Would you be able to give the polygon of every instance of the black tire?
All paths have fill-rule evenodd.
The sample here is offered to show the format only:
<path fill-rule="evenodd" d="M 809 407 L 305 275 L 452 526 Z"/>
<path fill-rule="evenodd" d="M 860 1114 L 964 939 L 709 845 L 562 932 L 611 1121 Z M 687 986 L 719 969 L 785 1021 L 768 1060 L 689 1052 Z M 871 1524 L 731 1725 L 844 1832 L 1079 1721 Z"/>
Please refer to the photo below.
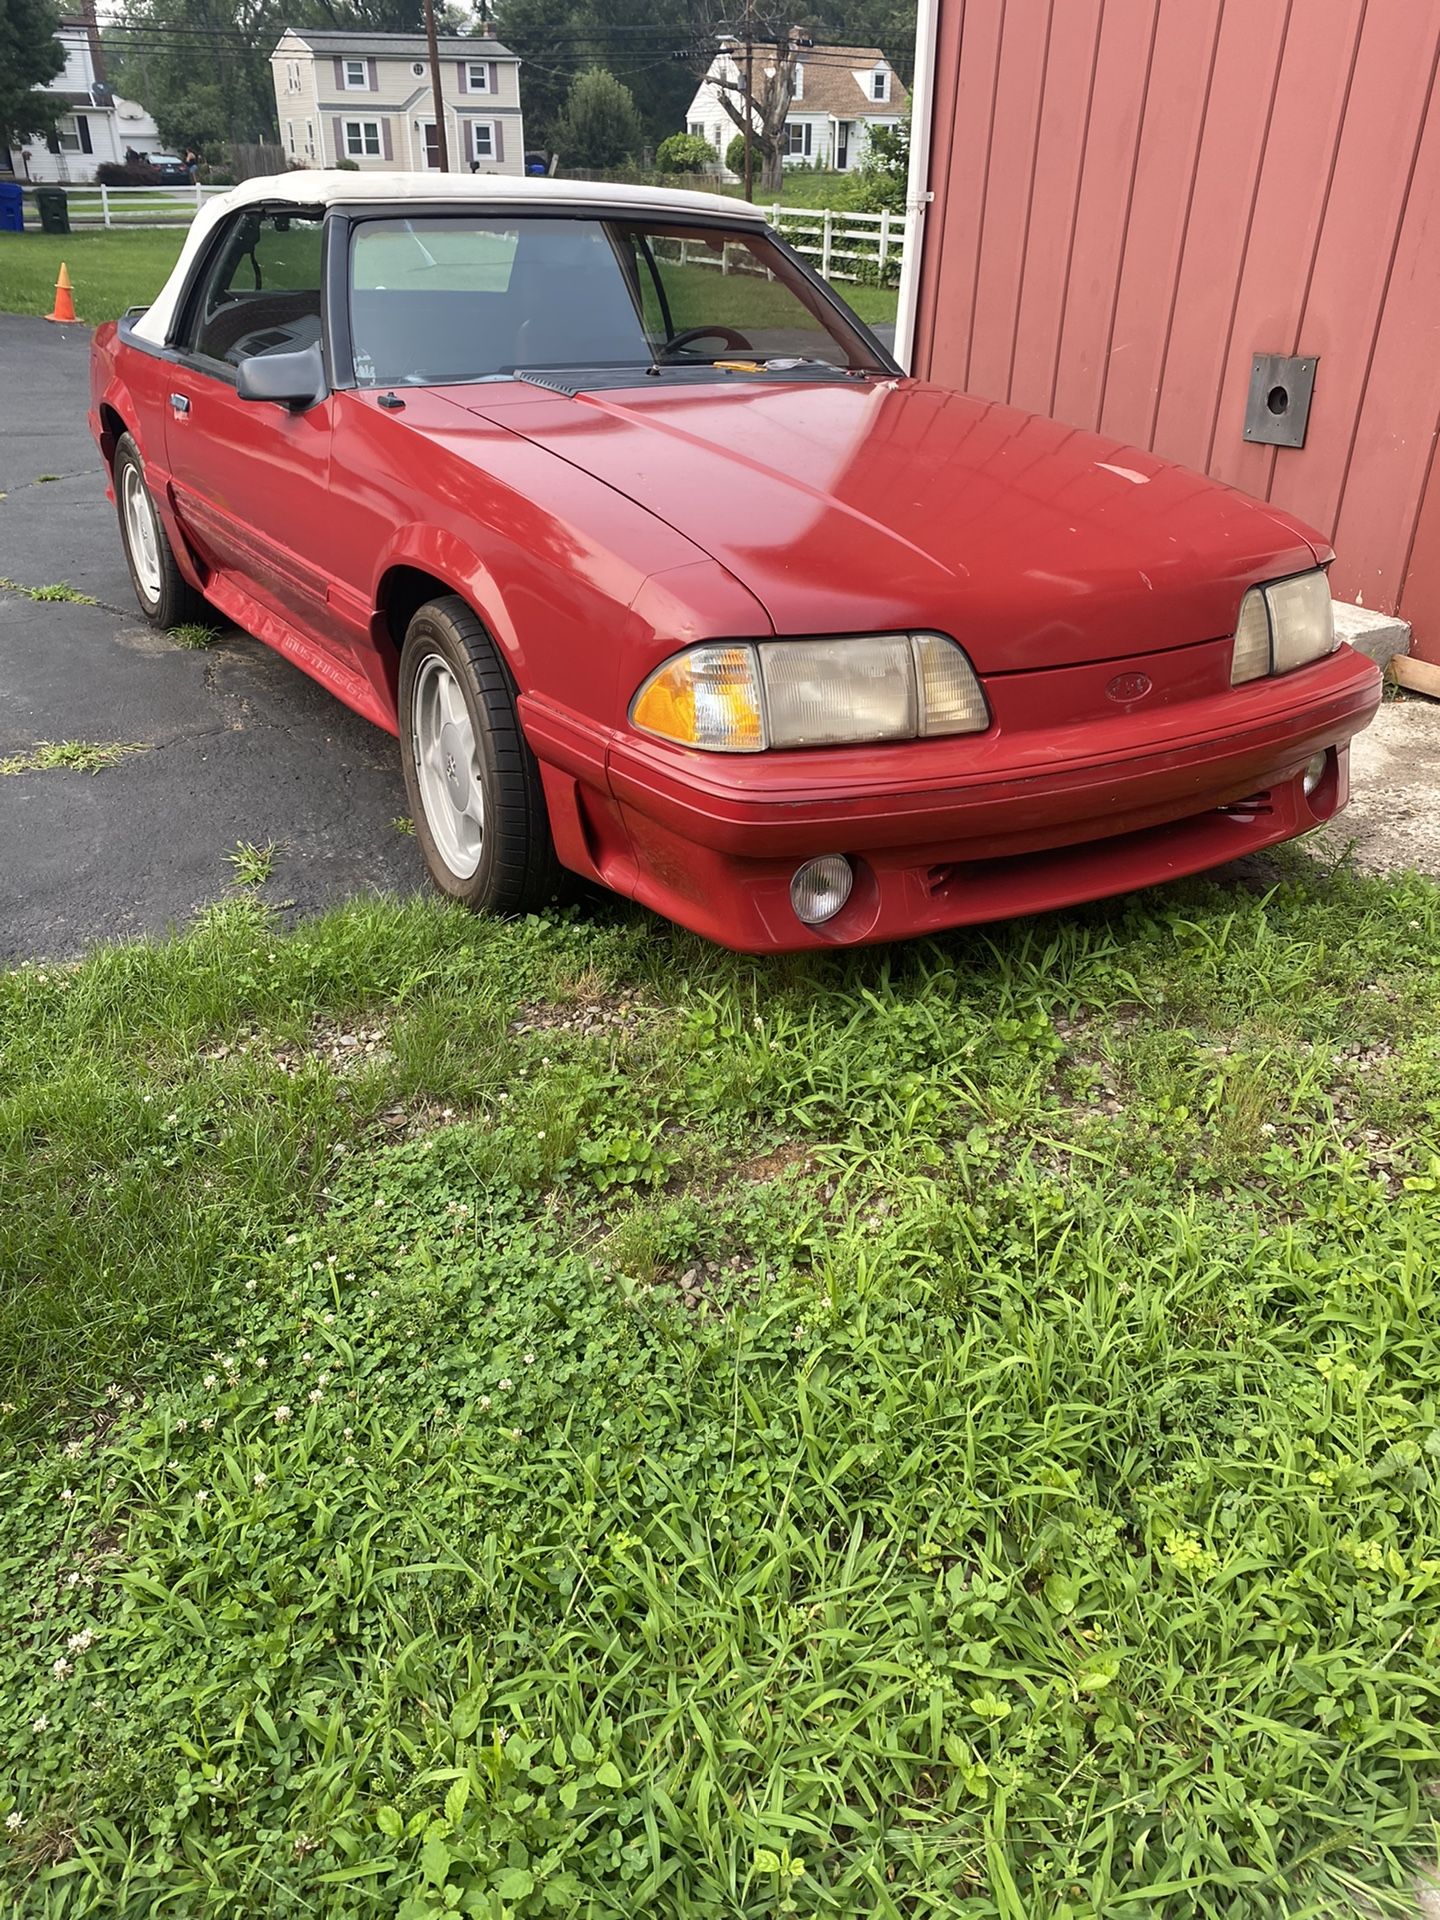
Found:
<path fill-rule="evenodd" d="M 538 765 L 521 732 L 512 682 L 482 623 L 459 596 L 448 596 L 422 606 L 409 623 L 400 660 L 398 702 L 402 765 L 415 832 L 431 879 L 439 891 L 477 913 L 511 914 L 535 911 L 557 895 L 562 872 L 555 855 Z M 415 696 L 428 660 L 437 657 L 451 672 L 464 700 L 474 738 L 483 801 L 484 831 L 474 872 L 458 873 L 449 866 L 428 818 L 417 763 Z"/>
<path fill-rule="evenodd" d="M 117 511 L 122 542 L 135 596 L 147 619 L 162 629 L 199 622 L 206 616 L 204 598 L 181 574 L 172 548 L 149 491 L 142 458 L 133 438 L 126 432 L 117 443 L 112 470 Z M 138 483 L 151 518 L 155 541 L 156 580 L 148 581 L 132 547 L 132 535 L 126 512 L 127 473 L 138 475 Z"/>

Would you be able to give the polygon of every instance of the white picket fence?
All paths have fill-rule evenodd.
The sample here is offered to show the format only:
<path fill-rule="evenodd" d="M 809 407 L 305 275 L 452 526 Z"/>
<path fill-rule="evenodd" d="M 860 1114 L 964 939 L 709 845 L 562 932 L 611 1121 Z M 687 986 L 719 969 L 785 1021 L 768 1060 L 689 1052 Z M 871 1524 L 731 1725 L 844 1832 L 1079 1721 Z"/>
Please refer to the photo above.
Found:
<path fill-rule="evenodd" d="M 206 198 L 227 190 L 219 186 L 171 185 L 148 187 L 115 187 L 98 185 L 68 185 L 64 188 L 71 229 L 187 227 Z M 26 227 L 38 228 L 40 222 L 32 188 L 26 188 Z"/>
<path fill-rule="evenodd" d="M 874 214 L 826 209 L 787 208 L 777 204 L 768 209 L 770 221 L 799 253 L 812 259 L 823 279 L 874 284 L 897 284 L 904 255 L 904 218 L 889 211 Z M 675 242 L 671 256 L 688 265 L 704 265 L 728 274 L 759 271 L 752 253 L 742 245 L 727 243 L 722 249 L 700 239 Z"/>
<path fill-rule="evenodd" d="M 843 282 L 894 282 L 904 261 L 904 217 L 888 210 L 876 213 L 832 209 L 789 207 L 776 203 L 768 210 L 770 220 L 797 251 L 811 260 L 825 279 Z M 86 185 L 65 187 L 71 228 L 154 228 L 187 226 L 205 199 L 226 189 L 216 186 L 117 187 Z M 33 189 L 27 188 L 27 226 L 39 227 L 38 211 L 33 204 Z M 732 271 L 732 262 L 709 255 L 707 262 Z M 700 249 L 690 258 L 706 259 L 706 250 Z"/>
<path fill-rule="evenodd" d="M 905 217 L 887 209 L 878 213 L 830 209 L 787 207 L 776 204 L 770 208 L 770 220 L 796 251 L 812 260 L 822 277 L 832 281 L 896 281 L 904 258 Z"/>

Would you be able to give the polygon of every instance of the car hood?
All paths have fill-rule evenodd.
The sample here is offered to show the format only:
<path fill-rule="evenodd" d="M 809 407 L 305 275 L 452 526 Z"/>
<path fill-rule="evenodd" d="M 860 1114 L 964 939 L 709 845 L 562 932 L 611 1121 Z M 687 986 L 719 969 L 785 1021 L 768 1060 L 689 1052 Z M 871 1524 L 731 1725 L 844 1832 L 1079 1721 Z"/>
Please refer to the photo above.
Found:
<path fill-rule="evenodd" d="M 932 628 L 959 638 L 983 672 L 1112 658 L 1219 637 L 1233 630 L 1242 591 L 1256 580 L 1310 568 L 1325 550 L 1300 524 L 1216 482 L 1108 439 L 920 381 L 872 378 L 783 384 L 753 381 L 562 395 L 517 382 L 466 394 L 465 405 L 609 485 L 659 518 L 731 572 L 761 601 L 777 632 L 792 634 Z"/>

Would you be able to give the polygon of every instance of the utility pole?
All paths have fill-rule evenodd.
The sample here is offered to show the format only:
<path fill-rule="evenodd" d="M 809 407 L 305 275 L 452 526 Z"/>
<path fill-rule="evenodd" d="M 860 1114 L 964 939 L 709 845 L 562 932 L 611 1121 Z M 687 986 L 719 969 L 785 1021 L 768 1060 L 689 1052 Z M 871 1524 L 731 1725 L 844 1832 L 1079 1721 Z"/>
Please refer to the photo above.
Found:
<path fill-rule="evenodd" d="M 433 107 L 435 116 L 438 167 L 441 172 L 449 172 L 448 150 L 433 0 L 424 0 L 424 16 L 432 86 Z"/>

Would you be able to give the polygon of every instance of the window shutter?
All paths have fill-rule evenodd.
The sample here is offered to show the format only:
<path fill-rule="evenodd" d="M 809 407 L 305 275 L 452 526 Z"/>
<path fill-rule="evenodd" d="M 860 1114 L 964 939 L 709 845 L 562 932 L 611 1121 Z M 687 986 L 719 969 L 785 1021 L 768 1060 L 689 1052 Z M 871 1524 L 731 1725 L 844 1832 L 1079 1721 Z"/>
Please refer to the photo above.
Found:
<path fill-rule="evenodd" d="M 341 57 L 337 56 L 333 58 L 334 82 L 337 91 L 344 90 L 345 84 L 345 75 L 344 62 Z"/>
<path fill-rule="evenodd" d="M 493 160 L 498 163 L 503 161 L 504 157 L 503 128 L 501 122 L 497 119 L 493 124 L 492 138 Z M 492 66 L 492 76 L 494 70 Z"/>
<path fill-rule="evenodd" d="M 389 162 L 393 160 L 393 150 L 390 118 L 386 117 L 381 120 L 382 156 L 385 161 Z"/>
<path fill-rule="evenodd" d="M 495 61 L 488 63 L 489 70 L 488 79 L 490 92 L 492 96 L 498 92 L 498 65 Z"/>
<path fill-rule="evenodd" d="M 377 64 L 375 58 L 367 58 L 367 71 L 368 88 L 372 91 L 378 91 L 378 83 Z"/>
<path fill-rule="evenodd" d="M 343 121 L 338 115 L 333 121 L 336 160 L 346 158 Z"/>
<path fill-rule="evenodd" d="M 458 83 L 460 93 L 465 94 L 469 93 L 468 78 L 468 64 L 464 60 L 457 62 Z"/>

